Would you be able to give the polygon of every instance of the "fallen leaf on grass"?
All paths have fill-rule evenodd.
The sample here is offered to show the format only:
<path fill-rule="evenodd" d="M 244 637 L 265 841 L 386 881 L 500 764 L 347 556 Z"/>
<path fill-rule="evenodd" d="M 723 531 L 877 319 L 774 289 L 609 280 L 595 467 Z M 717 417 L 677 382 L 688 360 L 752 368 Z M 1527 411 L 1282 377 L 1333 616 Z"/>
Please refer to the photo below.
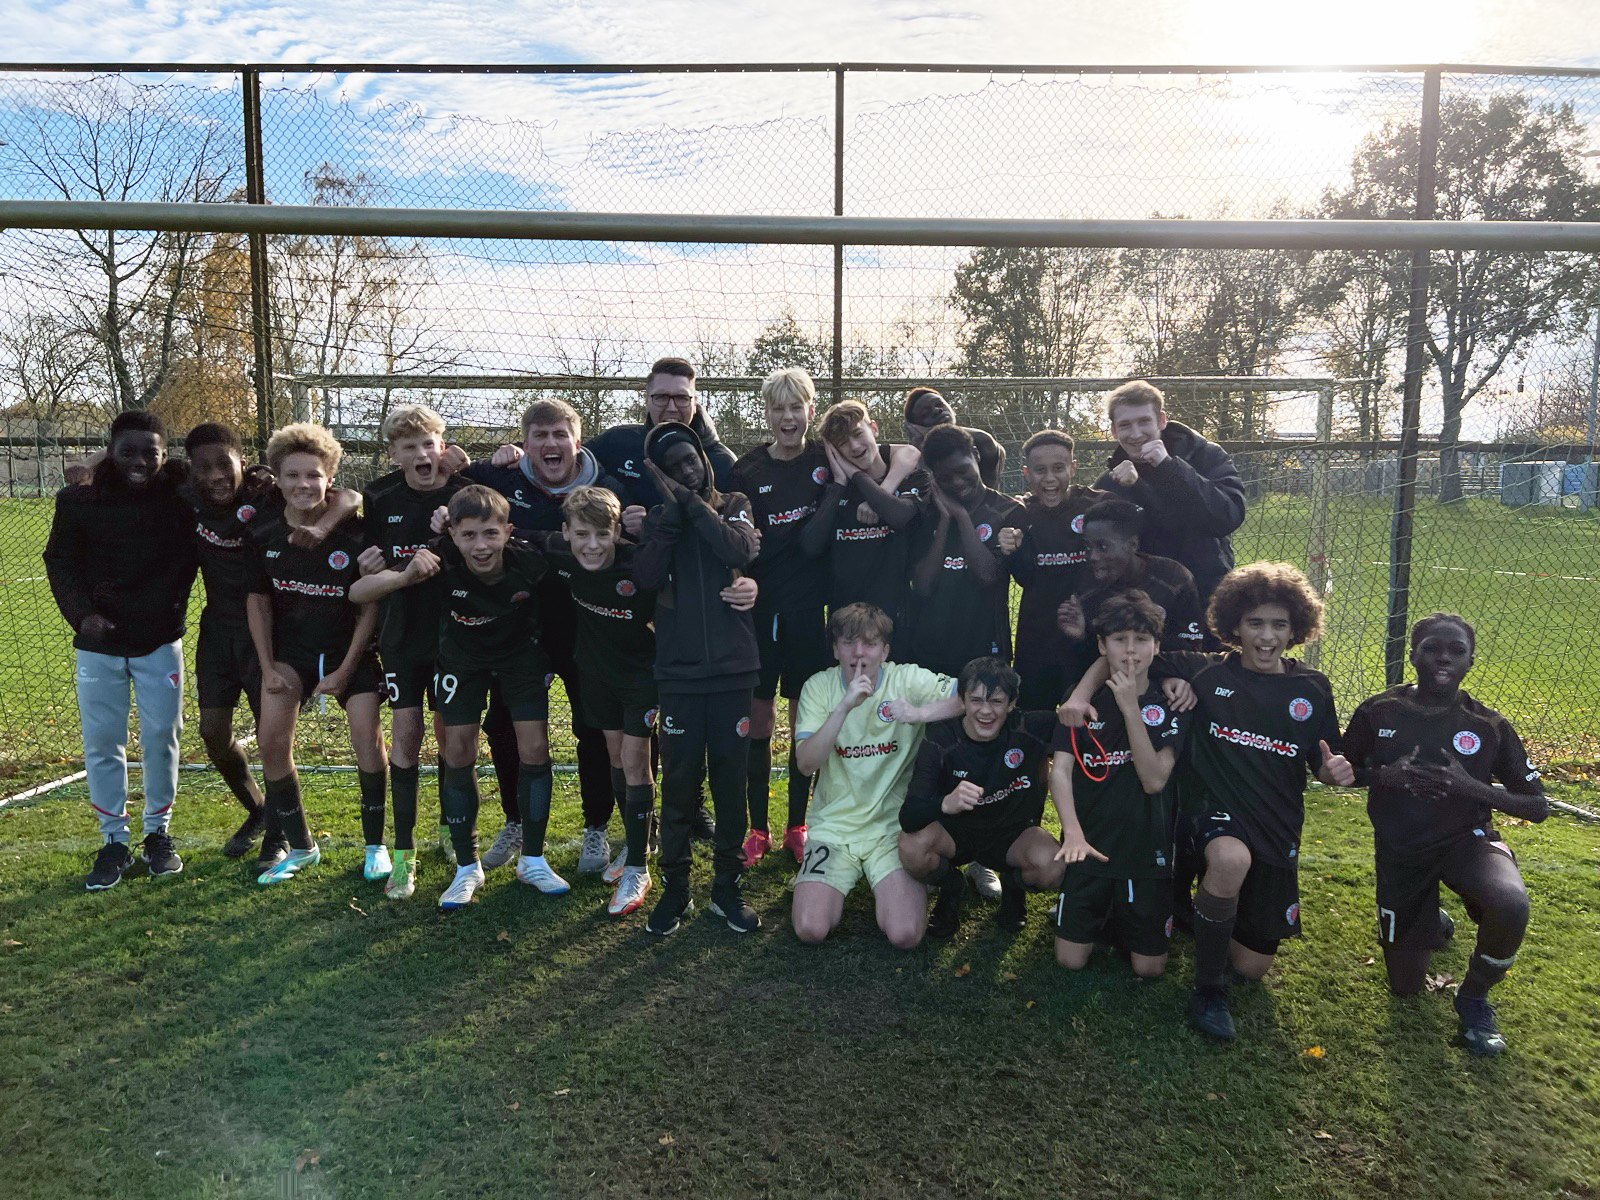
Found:
<path fill-rule="evenodd" d="M 1001 978 L 1003 982 L 1015 982 L 1019 977 L 1015 972 L 1007 971 L 1002 973 Z"/>
<path fill-rule="evenodd" d="M 123 1061 L 121 1057 L 112 1057 L 104 1060 L 106 1064 L 118 1064 Z"/>
<path fill-rule="evenodd" d="M 1030 1009 L 1035 1005 L 1035 1000 L 1028 1000 L 1025 1005 L 1025 1008 Z"/>
<path fill-rule="evenodd" d="M 514 1101 L 507 1106 L 509 1110 L 515 1112 L 520 1111 L 520 1101 Z"/>
<path fill-rule="evenodd" d="M 1325 1057 L 1325 1053 L 1324 1048 L 1320 1045 L 1313 1045 L 1302 1051 L 1302 1056 L 1317 1059 L 1321 1059 Z"/>
<path fill-rule="evenodd" d="M 669 1145 L 674 1143 L 675 1139 L 672 1134 L 665 1134 L 657 1139 L 659 1145 Z"/>
<path fill-rule="evenodd" d="M 1375 956 L 1367 956 L 1360 960 L 1360 965 L 1374 965 L 1376 961 Z"/>
<path fill-rule="evenodd" d="M 379 1052 L 376 1057 L 377 1057 L 378 1061 L 387 1061 L 390 1056 L 389 1052 Z"/>
<path fill-rule="evenodd" d="M 1218 1101 L 1220 1098 L 1218 1093 L 1214 1092 L 1208 1092 L 1206 1095 L 1206 1101 Z"/>
<path fill-rule="evenodd" d="M 3 943 L 4 947 L 11 948 L 21 947 L 23 943 L 14 939 L 6 938 Z"/>
<path fill-rule="evenodd" d="M 351 897 L 348 903 L 348 907 L 364 917 L 367 917 L 369 914 L 357 904 L 355 898 Z"/>
<path fill-rule="evenodd" d="M 957 977 L 963 977 L 970 973 L 970 964 L 964 964 L 954 970 L 953 974 Z"/>
<path fill-rule="evenodd" d="M 562 1088 L 554 1091 L 552 1095 L 559 1096 L 564 1096 L 569 1094 L 571 1090 L 570 1088 Z"/>
<path fill-rule="evenodd" d="M 310 1149 L 305 1149 L 297 1155 L 294 1161 L 294 1168 L 297 1173 L 308 1167 L 317 1167 L 320 1162 L 320 1152 Z"/>
<path fill-rule="evenodd" d="M 1436 975 L 1430 975 L 1426 977 L 1425 984 L 1428 991 L 1440 991 L 1457 983 L 1456 979 L 1448 973 L 1443 973 Z"/>
<path fill-rule="evenodd" d="M 1334 1140 L 1334 1135 L 1324 1130 L 1316 1130 L 1313 1136 L 1319 1140 Z"/>
<path fill-rule="evenodd" d="M 503 942 L 511 942 L 513 939 L 507 930 L 501 930 L 497 935 L 496 940 Z"/>

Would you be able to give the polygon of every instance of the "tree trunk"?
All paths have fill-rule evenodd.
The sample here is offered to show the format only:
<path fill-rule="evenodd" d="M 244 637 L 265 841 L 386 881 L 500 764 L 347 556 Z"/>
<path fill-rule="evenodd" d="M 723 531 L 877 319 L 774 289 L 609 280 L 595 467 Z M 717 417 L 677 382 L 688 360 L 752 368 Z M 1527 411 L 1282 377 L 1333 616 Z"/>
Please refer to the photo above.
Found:
<path fill-rule="evenodd" d="M 1444 399 L 1444 412 L 1440 436 L 1440 469 L 1439 502 L 1443 504 L 1459 503 L 1463 498 L 1460 463 L 1460 453 L 1457 447 L 1460 437 L 1462 418 L 1462 390 L 1458 385 L 1446 388 Z"/>

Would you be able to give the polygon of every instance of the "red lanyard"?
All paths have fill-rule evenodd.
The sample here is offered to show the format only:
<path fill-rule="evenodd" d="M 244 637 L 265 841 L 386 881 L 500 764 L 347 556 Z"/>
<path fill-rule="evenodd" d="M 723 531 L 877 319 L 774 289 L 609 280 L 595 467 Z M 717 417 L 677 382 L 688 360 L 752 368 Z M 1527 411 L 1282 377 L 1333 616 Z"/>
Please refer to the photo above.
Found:
<path fill-rule="evenodd" d="M 1072 726 L 1070 733 L 1074 757 L 1085 775 L 1092 782 L 1104 782 L 1108 779 L 1111 768 L 1107 755 L 1103 746 L 1086 725 L 1082 730 L 1099 752 L 1102 773 L 1097 775 L 1092 771 L 1079 750 L 1077 740 L 1079 729 Z"/>

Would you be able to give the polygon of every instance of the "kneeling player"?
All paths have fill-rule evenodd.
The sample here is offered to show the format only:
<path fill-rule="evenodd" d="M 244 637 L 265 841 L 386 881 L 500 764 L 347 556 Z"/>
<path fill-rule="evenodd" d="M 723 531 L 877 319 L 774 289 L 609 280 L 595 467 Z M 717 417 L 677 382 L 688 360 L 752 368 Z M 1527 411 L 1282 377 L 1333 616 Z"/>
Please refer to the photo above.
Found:
<path fill-rule="evenodd" d="M 1145 593 L 1134 591 L 1110 598 L 1101 606 L 1096 625 L 1100 652 L 1111 675 L 1091 701 L 1099 717 L 1080 730 L 1056 726 L 1051 791 L 1064 833 L 1057 858 L 1067 865 L 1062 883 L 1055 948 L 1057 963 L 1074 971 L 1085 966 L 1096 943 L 1109 931 L 1129 950 L 1133 969 L 1139 977 L 1157 977 L 1164 971 L 1172 922 L 1170 879 L 1174 854 L 1171 795 L 1168 785 L 1181 744 L 1180 720 L 1148 677 L 1163 627 L 1163 612 Z"/>
<path fill-rule="evenodd" d="M 1021 931 L 1026 919 L 1026 890 L 1051 890 L 1059 884 L 1063 867 L 1056 859 L 1059 843 L 1041 828 L 1053 733 L 1060 726 L 1054 710 L 1015 713 L 1021 682 L 1017 672 L 997 659 L 987 656 L 969 661 L 957 679 L 962 716 L 930 725 L 921 745 L 900 819 L 899 858 L 913 876 L 939 890 L 927 931 L 934 937 L 950 937 L 958 929 L 964 885 L 961 867 L 974 862 L 999 873 L 1003 892 L 997 922 L 1007 932 Z"/>
<path fill-rule="evenodd" d="M 386 761 L 379 714 L 380 669 L 371 647 L 378 611 L 350 595 L 358 573 L 357 558 L 365 545 L 363 521 L 354 517 L 343 522 L 315 549 L 302 548 L 292 537 L 294 530 L 317 521 L 327 511 L 329 487 L 343 455 L 339 443 L 321 426 L 302 422 L 278 430 L 267 443 L 266 457 L 285 500 L 282 510 L 257 512 L 247 528 L 257 551 L 257 573 L 247 601 L 249 629 L 263 673 L 258 733 L 268 820 L 267 845 L 277 832 L 287 839 L 287 854 L 259 875 L 260 884 L 282 883 L 321 859 L 305 819 L 292 752 L 298 710 L 316 696 L 333 696 L 345 709 L 359 776 L 363 818 L 374 808 L 382 814 L 386 785 Z M 374 848 L 382 850 L 381 818 L 378 829 L 367 828 L 367 878 L 383 878 L 390 872 L 387 857 L 375 864 Z"/>
<path fill-rule="evenodd" d="M 833 612 L 828 627 L 838 667 L 815 675 L 802 688 L 795 734 L 798 769 L 818 778 L 807 844 L 794 889 L 792 920 L 797 935 L 804 943 L 821 943 L 841 920 L 845 898 L 864 875 L 873 892 L 878 925 L 896 948 L 909 949 L 920 943 L 927 925 L 926 889 L 903 868 L 897 850 L 897 820 L 923 733 L 920 720 L 945 718 L 960 710 L 952 695 L 953 680 L 916 666 L 888 662 L 894 622 L 880 608 L 856 602 Z M 928 710 L 908 715 L 902 705 Z"/>
<path fill-rule="evenodd" d="M 438 552 L 418 550 L 403 571 L 388 570 L 360 579 L 355 595 L 370 600 L 437 576 L 433 586 L 441 595 L 438 673 L 433 680 L 445 732 L 440 785 L 441 806 L 455 852 L 458 873 L 439 901 L 445 912 L 466 906 L 485 879 L 477 847 L 476 822 L 479 805 L 476 765 L 481 721 L 491 688 L 497 682 L 511 716 L 519 750 L 518 803 L 523 822 L 523 851 L 516 868 L 518 880 L 552 896 L 569 892 L 569 884 L 551 869 L 542 855 L 553 790 L 548 744 L 548 661 L 538 644 L 536 585 L 547 569 L 544 556 L 531 546 L 512 541 L 509 503 L 503 495 L 483 485 L 468 485 L 449 501 L 449 539 L 437 542 Z"/>
<path fill-rule="evenodd" d="M 1492 822 L 1495 809 L 1526 821 L 1543 821 L 1548 811 L 1538 773 L 1510 722 L 1463 691 L 1460 684 L 1474 663 L 1475 630 L 1455 614 L 1435 613 L 1418 621 L 1411 631 L 1411 660 L 1417 680 L 1368 699 L 1355 710 L 1345 735 L 1344 751 L 1368 791 L 1368 811 L 1375 837 L 1379 933 L 1391 992 L 1405 997 L 1421 991 L 1432 952 L 1453 934 L 1453 922 L 1438 905 L 1441 882 L 1461 897 L 1479 932 L 1469 967 L 1455 998 L 1462 1044 L 1475 1055 L 1498 1055 L 1506 1048 L 1486 993 L 1506 976 L 1521 944 L 1529 917 L 1528 895 L 1513 855 Z"/>

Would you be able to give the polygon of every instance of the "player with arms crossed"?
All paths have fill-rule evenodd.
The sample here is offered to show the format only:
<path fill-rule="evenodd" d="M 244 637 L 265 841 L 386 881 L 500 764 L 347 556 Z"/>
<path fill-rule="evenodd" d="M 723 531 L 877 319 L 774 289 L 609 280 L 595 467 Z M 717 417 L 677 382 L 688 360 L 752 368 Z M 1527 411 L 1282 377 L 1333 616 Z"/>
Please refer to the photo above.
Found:
<path fill-rule="evenodd" d="M 864 875 L 873 892 L 877 922 L 893 946 L 906 950 L 920 944 L 927 926 L 926 889 L 903 867 L 897 849 L 897 819 L 923 734 L 921 720 L 946 718 L 961 709 L 952 694 L 954 680 L 915 666 L 888 662 L 894 623 L 880 608 L 858 602 L 835 610 L 828 625 L 837 666 L 808 679 L 800 697 L 796 757 L 801 771 L 818 778 L 807 847 L 793 890 L 792 924 L 801 942 L 821 943 L 840 922 L 846 897 Z"/>
<path fill-rule="evenodd" d="M 391 711 L 390 783 L 394 814 L 395 852 L 384 894 L 392 899 L 407 899 L 414 893 L 416 870 L 415 828 L 418 808 L 419 760 L 424 734 L 423 701 L 433 713 L 436 742 L 445 742 L 432 683 L 437 670 L 439 598 L 434 589 L 407 589 L 388 596 L 382 603 L 378 646 L 384 668 L 384 688 Z M 363 513 L 370 542 L 357 561 L 364 576 L 390 569 L 402 571 L 413 555 L 433 538 L 430 521 L 435 510 L 466 484 L 459 476 L 449 474 L 443 463 L 445 422 L 437 412 L 420 404 L 392 409 L 381 427 L 395 470 L 371 482 L 363 492 Z M 448 843 L 448 830 L 441 819 L 442 840 Z"/>
<path fill-rule="evenodd" d="M 1529 920 L 1528 894 L 1513 855 L 1492 821 L 1496 810 L 1524 820 L 1542 822 L 1548 811 L 1539 773 L 1510 723 L 1460 687 L 1475 659 L 1474 627 L 1456 614 L 1434 613 L 1415 623 L 1411 632 L 1411 660 L 1417 679 L 1366 700 L 1352 713 L 1343 748 L 1368 792 L 1368 813 L 1374 829 L 1379 930 L 1390 990 L 1398 996 L 1416 995 L 1423 986 L 1431 953 L 1453 934 L 1454 924 L 1438 903 L 1441 882 L 1461 897 L 1479 932 L 1468 969 L 1455 998 L 1462 1044 L 1474 1055 L 1493 1057 L 1507 1048 L 1486 993 L 1506 976 L 1515 959 Z"/>
<path fill-rule="evenodd" d="M 356 517 L 343 521 L 316 549 L 304 549 L 292 539 L 296 528 L 314 523 L 326 513 L 331 482 L 342 459 L 342 447 L 325 428 L 301 422 L 279 429 L 268 441 L 265 454 L 285 501 L 281 509 L 257 511 L 247 528 L 256 552 L 256 572 L 246 604 L 249 629 L 262 669 L 262 695 L 258 730 L 271 838 L 275 830 L 288 840 L 286 856 L 258 874 L 260 884 L 284 883 L 322 858 L 306 822 L 293 755 L 298 711 L 316 697 L 333 696 L 345 710 L 359 777 L 366 879 L 385 878 L 389 873 L 383 826 L 386 762 L 379 710 L 380 669 L 372 647 L 378 611 L 349 597 L 359 572 L 356 560 L 366 545 L 364 523 Z"/>
<path fill-rule="evenodd" d="M 913 876 L 938 890 L 928 930 L 931 937 L 951 937 L 958 927 L 964 886 L 962 867 L 975 861 L 1000 874 L 1003 898 L 995 921 L 1004 931 L 1019 932 L 1026 922 L 1026 890 L 1054 890 L 1060 883 L 1063 867 L 1056 854 L 1061 844 L 1040 826 L 1050 773 L 1051 743 L 1059 722 L 1053 707 L 1023 714 L 1016 711 L 1021 683 L 1018 673 L 998 659 L 987 657 L 969 661 L 957 680 L 962 715 L 929 725 L 919 750 L 900 818 L 899 859 Z"/>
<path fill-rule="evenodd" d="M 1064 835 L 1056 857 L 1066 866 L 1057 913 L 1056 961 L 1070 970 L 1081 970 L 1106 932 L 1129 950 L 1134 974 L 1149 979 L 1164 973 L 1172 924 L 1170 880 L 1174 855 L 1172 796 L 1168 785 L 1179 753 L 1184 725 L 1150 675 L 1163 625 L 1163 613 L 1143 592 L 1131 591 L 1110 597 L 1095 619 L 1098 645 L 1110 676 L 1090 701 L 1099 716 L 1077 730 L 1056 725 L 1051 790 Z"/>

